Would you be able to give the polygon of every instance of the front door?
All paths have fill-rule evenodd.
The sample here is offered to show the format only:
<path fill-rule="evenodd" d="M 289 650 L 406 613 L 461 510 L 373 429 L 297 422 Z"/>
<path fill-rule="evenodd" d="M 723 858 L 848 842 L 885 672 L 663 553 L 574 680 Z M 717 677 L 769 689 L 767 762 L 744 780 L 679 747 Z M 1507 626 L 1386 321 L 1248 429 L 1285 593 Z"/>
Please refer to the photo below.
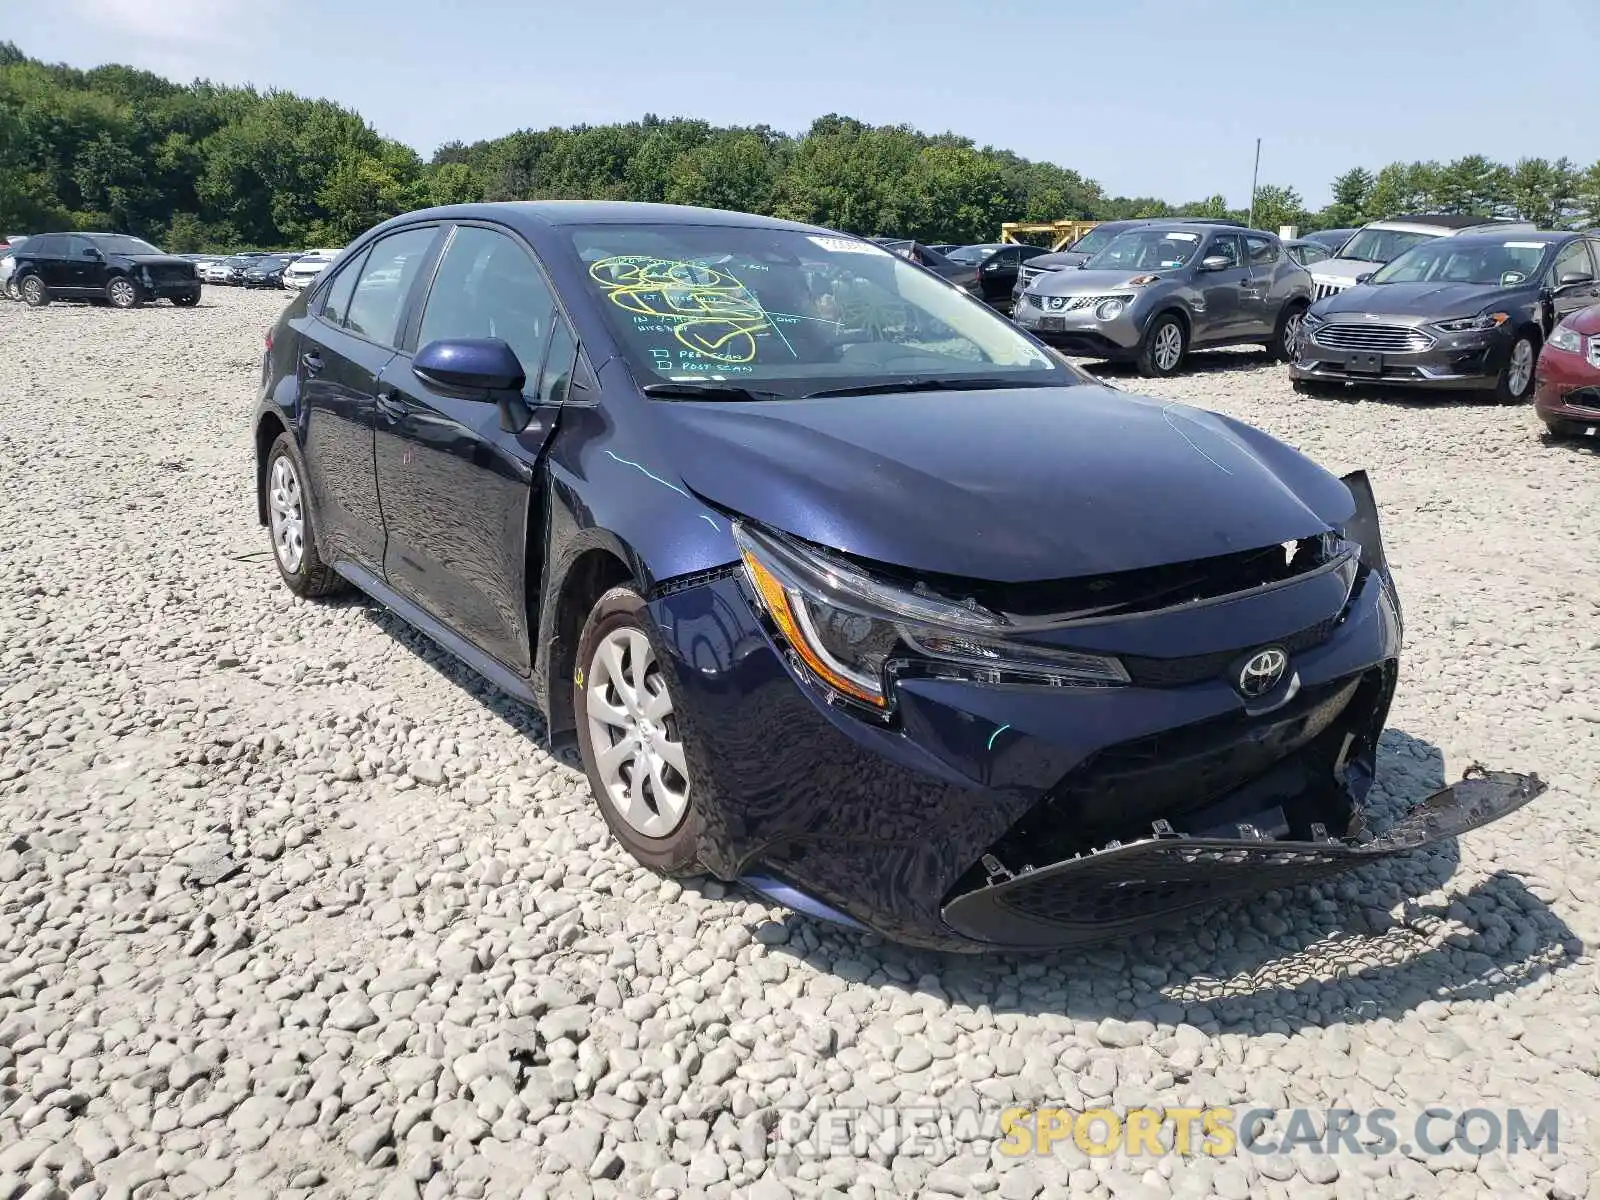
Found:
<path fill-rule="evenodd" d="M 384 567 L 389 585 L 489 655 L 525 676 L 531 668 L 528 592 L 530 556 L 543 553 L 542 530 L 529 528 L 536 465 L 555 427 L 566 373 L 570 373 L 577 348 L 536 259 L 525 245 L 500 228 L 466 223 L 456 227 L 445 249 L 409 346 L 459 338 L 499 338 L 509 345 L 525 368 L 523 396 L 533 416 L 524 428 L 506 428 L 498 404 L 446 394 L 415 375 L 410 352 L 397 354 L 380 379 L 376 462 L 387 537 Z M 548 349 L 551 370 L 540 380 Z"/>
<path fill-rule="evenodd" d="M 1245 324 L 1244 299 L 1252 281 L 1240 238 L 1236 233 L 1213 234 L 1201 252 L 1200 260 L 1219 256 L 1227 261 L 1227 265 L 1217 270 L 1200 270 L 1195 275 L 1195 287 L 1201 297 L 1203 308 L 1195 317 L 1192 344 L 1199 345 L 1239 337 Z"/>
<path fill-rule="evenodd" d="M 1552 311 L 1546 314 L 1546 336 L 1562 318 L 1600 301 L 1600 276 L 1591 255 L 1591 244 L 1585 239 L 1575 239 L 1560 250 L 1552 266 L 1548 283 Z M 1589 277 L 1587 282 L 1575 282 L 1563 285 L 1562 279 L 1585 275 Z"/>
<path fill-rule="evenodd" d="M 385 537 L 374 456 L 378 380 L 394 353 L 410 287 L 441 233 L 439 225 L 425 225 L 390 233 L 343 267 L 327 288 L 312 298 L 309 313 L 295 325 L 302 335 L 298 370 L 301 400 L 306 413 L 305 453 L 325 558 L 333 565 L 349 561 L 381 577 Z"/>
<path fill-rule="evenodd" d="M 103 291 L 108 277 L 108 270 L 103 252 L 84 236 L 74 235 L 70 240 L 68 255 L 62 269 L 63 283 L 59 286 L 61 291 L 82 294 Z"/>

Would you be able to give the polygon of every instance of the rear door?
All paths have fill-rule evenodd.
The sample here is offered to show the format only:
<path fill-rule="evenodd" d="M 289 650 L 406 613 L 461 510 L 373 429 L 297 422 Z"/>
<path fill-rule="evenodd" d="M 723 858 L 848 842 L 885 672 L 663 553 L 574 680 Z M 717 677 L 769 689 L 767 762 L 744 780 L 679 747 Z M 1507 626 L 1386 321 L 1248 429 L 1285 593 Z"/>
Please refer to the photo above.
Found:
<path fill-rule="evenodd" d="M 528 569 L 538 570 L 544 533 L 529 526 L 536 465 L 555 427 L 577 346 L 533 250 L 509 231 L 489 224 L 463 223 L 454 228 L 404 347 L 382 371 L 376 461 L 387 536 L 384 564 L 388 585 L 481 650 L 522 675 L 531 671 Z M 507 428 L 497 404 L 449 395 L 427 384 L 411 370 L 413 350 L 436 340 L 497 337 L 512 347 L 525 371 L 523 398 L 533 416 L 523 428 Z"/>
<path fill-rule="evenodd" d="M 66 278 L 68 252 L 70 237 L 64 234 L 37 235 L 24 244 L 24 256 L 31 265 L 31 271 L 38 274 L 48 288 L 54 291 L 61 289 Z"/>
<path fill-rule="evenodd" d="M 1194 285 L 1202 301 L 1201 311 L 1196 312 L 1191 344 L 1198 345 L 1242 336 L 1246 323 L 1244 300 L 1251 283 L 1251 274 L 1246 262 L 1242 239 L 1234 233 L 1218 233 L 1210 236 L 1200 255 L 1200 261 L 1210 257 L 1224 257 L 1230 265 L 1215 271 L 1196 271 Z"/>
<path fill-rule="evenodd" d="M 306 416 L 304 449 L 325 555 L 330 564 L 352 563 L 381 578 L 383 566 L 384 532 L 374 456 L 378 377 L 396 352 L 411 289 L 441 236 L 442 226 L 430 223 L 389 233 L 351 260 L 309 301 L 307 317 L 301 320 L 300 393 Z"/>
<path fill-rule="evenodd" d="M 1257 233 L 1245 233 L 1244 238 L 1250 282 L 1241 289 L 1241 312 L 1240 335 L 1269 337 L 1274 333 L 1281 308 L 1288 297 L 1289 285 L 1283 270 L 1284 253 L 1277 239 Z"/>

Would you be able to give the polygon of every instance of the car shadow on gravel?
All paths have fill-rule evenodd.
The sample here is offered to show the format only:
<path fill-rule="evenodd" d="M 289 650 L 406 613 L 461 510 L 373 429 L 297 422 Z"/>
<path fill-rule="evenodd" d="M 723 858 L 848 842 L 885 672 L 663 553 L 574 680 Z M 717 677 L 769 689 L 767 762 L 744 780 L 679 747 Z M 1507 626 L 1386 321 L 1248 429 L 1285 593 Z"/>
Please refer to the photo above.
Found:
<path fill-rule="evenodd" d="M 1260 369 L 1278 365 L 1277 360 L 1264 349 L 1225 347 L 1219 349 L 1193 351 L 1188 355 L 1174 378 L 1181 378 L 1187 375 L 1208 375 L 1244 369 Z M 1115 381 L 1131 381 L 1136 384 L 1146 383 L 1132 363 L 1085 359 L 1079 359 L 1077 364 L 1098 378 Z M 1149 380 L 1155 384 L 1161 380 Z"/>
<path fill-rule="evenodd" d="M 1543 432 L 1537 436 L 1541 446 L 1554 450 L 1570 452 L 1591 457 L 1600 457 L 1600 438 L 1586 438 L 1570 434 L 1558 434 Z"/>
<path fill-rule="evenodd" d="M 782 916 L 789 940 L 768 950 L 854 982 L 913 988 L 997 1012 L 1093 1019 L 1185 1021 L 1206 1030 L 1289 1031 L 1302 1026 L 1393 1018 L 1427 1000 L 1486 999 L 1527 985 L 1585 952 L 1582 942 L 1515 874 L 1500 870 L 1459 893 L 1448 888 L 1461 860 L 1453 837 L 1339 878 L 1205 910 L 1173 926 L 1082 949 L 1038 954 L 954 954 L 904 947 L 789 911 Z M 390 611 L 353 593 L 347 598 L 386 634 L 548 754 L 544 721 L 533 709 L 508 696 Z M 1381 738 L 1377 782 L 1369 799 L 1374 828 L 1381 830 L 1417 801 L 1445 786 L 1443 753 L 1433 744 L 1392 727 Z M 683 882 L 714 902 L 729 894 L 741 902 L 755 896 L 703 878 Z M 573 754 L 557 760 L 581 769 Z"/>

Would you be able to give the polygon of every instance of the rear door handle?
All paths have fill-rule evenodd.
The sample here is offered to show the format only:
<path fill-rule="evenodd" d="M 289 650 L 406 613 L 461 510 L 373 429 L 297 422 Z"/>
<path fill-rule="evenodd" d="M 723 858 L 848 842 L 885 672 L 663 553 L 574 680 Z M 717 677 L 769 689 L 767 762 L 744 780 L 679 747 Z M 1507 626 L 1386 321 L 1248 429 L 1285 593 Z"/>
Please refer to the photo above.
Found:
<path fill-rule="evenodd" d="M 308 351 L 301 356 L 302 364 L 310 374 L 315 374 L 321 371 L 324 364 L 320 354 L 314 351 Z"/>

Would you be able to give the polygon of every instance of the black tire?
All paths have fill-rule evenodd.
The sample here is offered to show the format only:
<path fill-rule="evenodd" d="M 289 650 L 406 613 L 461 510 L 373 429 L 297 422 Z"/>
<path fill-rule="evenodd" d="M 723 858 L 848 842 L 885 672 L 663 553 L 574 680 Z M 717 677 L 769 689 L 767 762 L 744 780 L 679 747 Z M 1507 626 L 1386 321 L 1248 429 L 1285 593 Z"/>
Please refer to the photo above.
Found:
<path fill-rule="evenodd" d="M 1141 376 L 1148 378 L 1167 377 L 1176 373 L 1181 367 L 1188 348 L 1188 331 L 1182 319 L 1173 312 L 1165 312 L 1156 316 L 1146 330 L 1135 357 L 1135 368 Z M 1176 357 L 1170 357 L 1171 329 L 1176 329 Z"/>
<path fill-rule="evenodd" d="M 292 435 L 285 432 L 279 435 L 269 450 L 263 476 L 268 512 L 268 527 L 274 562 L 287 587 L 297 595 L 310 600 L 344 590 L 344 580 L 322 560 L 318 551 L 312 509 L 306 484 L 307 474 Z M 277 498 L 274 494 L 275 471 L 280 460 L 286 463 L 295 484 L 294 501 L 298 508 L 300 524 L 298 560 L 280 551 L 278 527 L 275 523 L 274 508 Z"/>
<path fill-rule="evenodd" d="M 129 309 L 137 307 L 144 301 L 138 283 L 126 276 L 119 275 L 112 278 L 106 286 L 106 299 L 114 308 Z"/>
<path fill-rule="evenodd" d="M 612 587 L 597 601 L 586 620 L 577 645 L 573 686 L 573 711 L 580 754 L 598 807 L 617 841 L 642 865 L 668 876 L 686 876 L 704 873 L 697 857 L 702 822 L 696 805 L 697 794 L 692 784 L 685 780 L 685 806 L 676 823 L 660 836 L 648 836 L 629 823 L 610 796 L 600 772 L 590 714 L 591 686 L 598 680 L 596 656 L 603 643 L 620 632 L 636 631 L 645 637 L 653 656 L 643 680 L 647 690 L 670 699 L 672 710 L 661 719 L 662 734 L 682 746 L 686 759 L 693 759 L 690 743 L 693 724 L 686 714 L 670 658 L 663 650 L 658 631 L 641 596 L 630 586 Z M 651 810 L 662 811 L 652 792 Z M 636 760 L 626 763 L 627 768 L 638 769 Z"/>
<path fill-rule="evenodd" d="M 41 278 L 37 275 L 30 274 L 22 279 L 18 285 L 20 297 L 24 303 L 31 307 L 42 307 L 50 303 L 51 299 L 49 290 Z"/>
<path fill-rule="evenodd" d="M 197 305 L 200 299 L 200 292 L 194 292 L 194 293 L 175 295 L 170 298 L 173 305 L 180 307 L 193 307 Z"/>
<path fill-rule="evenodd" d="M 1496 403 L 1504 405 L 1521 404 L 1531 395 L 1535 385 L 1535 374 L 1540 346 L 1540 339 L 1537 334 L 1529 330 L 1518 331 L 1507 358 L 1507 362 L 1497 379 L 1493 394 Z M 1526 368 L 1526 376 L 1518 386 L 1513 380 L 1519 354 L 1525 351 L 1529 356 Z"/>
<path fill-rule="evenodd" d="M 1271 342 L 1266 343 L 1266 349 L 1278 362 L 1289 363 L 1296 360 L 1301 335 L 1301 321 L 1309 305 L 1297 301 L 1286 305 L 1280 314 Z"/>

